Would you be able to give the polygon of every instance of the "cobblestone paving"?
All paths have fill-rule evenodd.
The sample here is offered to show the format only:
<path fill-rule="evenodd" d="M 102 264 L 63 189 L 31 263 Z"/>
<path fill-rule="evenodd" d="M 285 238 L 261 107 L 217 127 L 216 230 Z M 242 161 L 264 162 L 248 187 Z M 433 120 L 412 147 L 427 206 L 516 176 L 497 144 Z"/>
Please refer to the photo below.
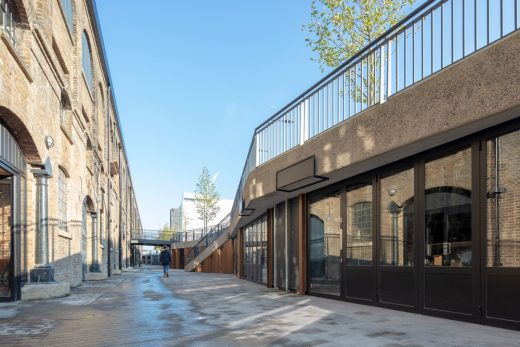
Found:
<path fill-rule="evenodd" d="M 383 346 L 388 347 L 423 346 L 520 346 L 520 332 L 400 312 L 307 296 L 298 296 L 267 289 L 262 286 L 237 279 L 232 275 L 189 273 L 173 270 L 169 278 L 163 279 L 160 268 L 151 267 L 125 273 L 102 282 L 88 282 L 72 290 L 72 295 L 66 298 L 42 301 L 0 304 L 0 346 L 268 346 Z"/>

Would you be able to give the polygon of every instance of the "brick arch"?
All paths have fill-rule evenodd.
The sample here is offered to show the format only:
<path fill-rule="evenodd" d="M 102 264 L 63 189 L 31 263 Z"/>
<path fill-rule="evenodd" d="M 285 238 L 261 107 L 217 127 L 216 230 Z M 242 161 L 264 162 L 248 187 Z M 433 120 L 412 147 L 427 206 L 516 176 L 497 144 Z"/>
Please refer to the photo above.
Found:
<path fill-rule="evenodd" d="M 9 131 L 15 139 L 21 150 L 26 161 L 32 164 L 41 164 L 42 160 L 35 143 L 28 129 L 19 117 L 6 107 L 0 106 L 0 121 Z"/>

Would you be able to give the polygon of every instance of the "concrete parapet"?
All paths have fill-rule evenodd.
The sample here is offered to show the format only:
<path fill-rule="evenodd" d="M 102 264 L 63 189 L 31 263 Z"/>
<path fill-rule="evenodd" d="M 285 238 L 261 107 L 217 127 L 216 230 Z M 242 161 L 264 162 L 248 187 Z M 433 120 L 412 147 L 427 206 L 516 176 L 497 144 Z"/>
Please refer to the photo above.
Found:
<path fill-rule="evenodd" d="M 85 280 L 88 281 L 99 281 L 108 279 L 108 277 L 106 273 L 98 272 L 90 272 L 85 274 Z"/>
<path fill-rule="evenodd" d="M 55 282 L 51 283 L 34 283 L 28 284 L 21 288 L 21 296 L 22 300 L 36 300 L 56 298 L 63 297 L 70 295 L 70 284 L 65 282 Z"/>

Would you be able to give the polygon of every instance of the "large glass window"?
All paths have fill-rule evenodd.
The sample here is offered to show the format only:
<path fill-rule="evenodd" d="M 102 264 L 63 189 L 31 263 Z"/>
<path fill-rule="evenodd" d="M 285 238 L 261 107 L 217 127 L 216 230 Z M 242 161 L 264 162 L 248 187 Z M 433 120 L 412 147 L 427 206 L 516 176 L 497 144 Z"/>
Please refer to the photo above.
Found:
<path fill-rule="evenodd" d="M 413 229 L 414 207 L 414 172 L 413 168 L 381 179 L 380 184 L 381 189 L 380 196 L 381 201 L 380 210 L 380 260 L 383 265 L 414 266 L 414 238 Z"/>
<path fill-rule="evenodd" d="M 82 37 L 82 62 L 83 72 L 88 86 L 90 90 L 92 90 L 93 82 L 92 59 L 91 48 L 89 40 L 87 36 L 86 32 L 83 32 Z"/>
<path fill-rule="evenodd" d="M 63 230 L 67 231 L 67 179 L 65 174 L 63 170 L 59 168 L 58 177 L 58 227 Z"/>
<path fill-rule="evenodd" d="M 489 140 L 487 144 L 487 249 L 487 266 L 502 267 L 520 267 L 520 139 L 520 130 L 512 133 Z"/>
<path fill-rule="evenodd" d="M 267 219 L 265 215 L 244 228 L 244 264 L 245 278 L 254 282 L 265 283 L 267 282 L 267 266 L 266 262 L 267 256 Z"/>
<path fill-rule="evenodd" d="M 310 279 L 311 291 L 314 292 L 335 295 L 340 295 L 341 245 L 341 229 L 340 202 L 339 193 L 335 193 L 319 197 L 310 201 L 309 236 L 310 260 Z"/>
<path fill-rule="evenodd" d="M 372 265 L 372 185 L 367 185 L 362 187 L 351 190 L 347 192 L 347 228 L 346 232 L 347 238 L 347 245 L 346 260 L 348 265 Z"/>
<path fill-rule="evenodd" d="M 72 34 L 73 31 L 73 15 L 72 0 L 61 0 L 61 6 L 64 14 L 68 29 Z"/>
<path fill-rule="evenodd" d="M 425 264 L 432 266 L 472 266 L 471 211 L 471 149 L 467 148 L 451 155 L 426 163 L 425 168 Z"/>

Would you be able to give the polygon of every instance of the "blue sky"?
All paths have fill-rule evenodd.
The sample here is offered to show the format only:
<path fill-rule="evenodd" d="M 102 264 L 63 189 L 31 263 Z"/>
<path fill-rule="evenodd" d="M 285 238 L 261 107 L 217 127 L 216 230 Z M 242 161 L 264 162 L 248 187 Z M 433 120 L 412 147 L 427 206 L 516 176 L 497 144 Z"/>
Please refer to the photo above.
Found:
<path fill-rule="evenodd" d="M 317 63 L 310 60 L 312 53 L 305 43 L 305 33 L 301 31 L 301 26 L 309 20 L 310 0 L 214 1 L 191 1 L 155 0 L 144 6 L 141 0 L 97 0 L 97 6 L 133 180 L 144 228 L 156 229 L 169 221 L 169 208 L 178 207 L 183 191 L 193 191 L 202 168 L 205 164 L 212 174 L 218 172 L 217 188 L 222 197 L 233 198 L 235 194 L 254 128 L 323 76 Z"/>

